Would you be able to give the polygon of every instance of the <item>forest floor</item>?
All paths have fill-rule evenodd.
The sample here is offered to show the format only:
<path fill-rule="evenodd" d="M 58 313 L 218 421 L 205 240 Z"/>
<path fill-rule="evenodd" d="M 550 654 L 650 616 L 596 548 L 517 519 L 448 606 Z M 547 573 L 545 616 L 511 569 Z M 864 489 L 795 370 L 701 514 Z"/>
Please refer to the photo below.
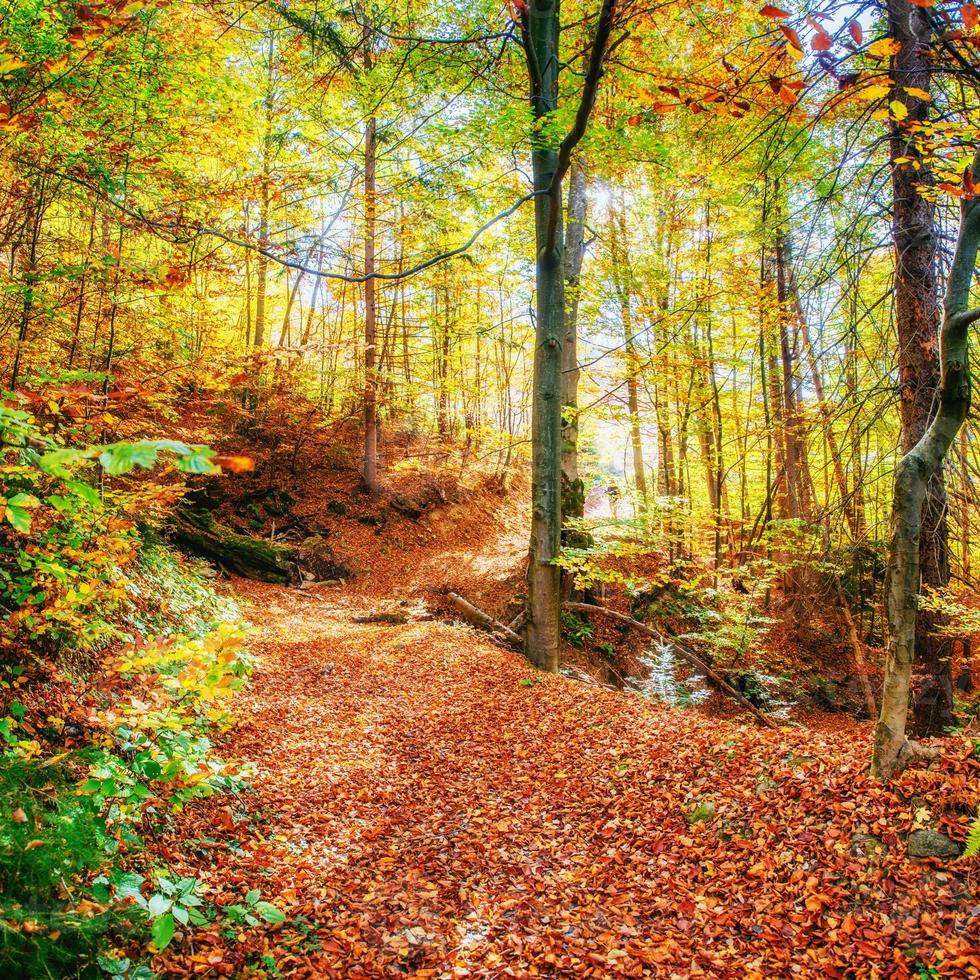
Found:
<path fill-rule="evenodd" d="M 359 573 L 344 584 L 300 590 L 236 581 L 253 627 L 254 679 L 234 704 L 239 721 L 224 752 L 253 766 L 252 792 L 233 802 L 219 797 L 192 805 L 158 848 L 170 866 L 202 880 L 216 905 L 235 903 L 253 888 L 287 913 L 283 925 L 202 929 L 174 942 L 154 965 L 164 975 L 331 977 L 547 977 L 980 976 L 980 869 L 976 861 L 913 860 L 908 856 L 908 834 L 929 824 L 961 841 L 977 794 L 978 764 L 966 739 L 942 739 L 943 761 L 883 788 L 865 778 L 870 727 L 843 718 L 814 728 L 763 729 L 743 714 L 725 719 L 533 671 L 522 658 L 467 627 L 432 618 L 432 586 L 447 581 L 485 601 L 511 593 L 523 549 L 520 514 L 501 515 L 469 506 L 392 539 L 360 526 Z M 391 622 L 364 622 L 383 612 Z"/>

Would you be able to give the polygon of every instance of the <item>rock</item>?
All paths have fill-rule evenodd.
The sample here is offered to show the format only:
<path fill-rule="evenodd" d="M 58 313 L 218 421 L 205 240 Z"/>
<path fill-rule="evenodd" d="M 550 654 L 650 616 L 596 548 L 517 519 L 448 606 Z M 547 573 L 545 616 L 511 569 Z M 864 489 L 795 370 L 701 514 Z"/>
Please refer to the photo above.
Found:
<path fill-rule="evenodd" d="M 348 570 L 344 564 L 340 562 L 333 550 L 322 535 L 315 535 L 305 539 L 298 548 L 298 558 L 305 574 L 314 580 L 337 580 L 348 574 Z"/>
<path fill-rule="evenodd" d="M 923 829 L 912 832 L 908 840 L 908 852 L 910 857 L 917 858 L 929 858 L 952 859 L 958 857 L 960 853 L 960 847 L 947 836 L 937 831 L 929 829 Z"/>

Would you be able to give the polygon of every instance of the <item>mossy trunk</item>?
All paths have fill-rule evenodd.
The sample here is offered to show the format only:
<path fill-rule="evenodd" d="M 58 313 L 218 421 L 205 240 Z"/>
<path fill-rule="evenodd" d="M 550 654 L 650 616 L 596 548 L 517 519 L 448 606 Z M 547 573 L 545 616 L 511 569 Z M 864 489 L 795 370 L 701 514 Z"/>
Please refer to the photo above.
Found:
<path fill-rule="evenodd" d="M 180 506 L 171 518 L 171 535 L 177 544 L 189 551 L 214 562 L 224 569 L 251 579 L 288 585 L 294 579 L 294 550 L 263 539 L 244 535 L 217 521 L 211 514 Z"/>

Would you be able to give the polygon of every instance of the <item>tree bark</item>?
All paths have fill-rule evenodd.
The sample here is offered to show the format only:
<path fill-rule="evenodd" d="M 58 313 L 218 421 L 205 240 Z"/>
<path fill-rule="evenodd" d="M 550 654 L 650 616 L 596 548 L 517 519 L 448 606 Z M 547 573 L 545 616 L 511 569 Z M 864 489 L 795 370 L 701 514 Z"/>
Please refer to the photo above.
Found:
<path fill-rule="evenodd" d="M 920 442 L 932 419 L 940 373 L 937 338 L 940 317 L 936 274 L 938 254 L 934 204 L 923 196 L 919 187 L 931 181 L 928 165 L 923 165 L 914 133 L 915 126 L 928 120 L 929 100 L 910 93 L 910 89 L 930 92 L 932 31 L 926 11 L 907 0 L 888 0 L 889 34 L 901 44 L 891 69 L 897 99 L 909 110 L 904 122 L 892 122 L 889 140 L 893 201 L 892 233 L 895 251 L 895 314 L 898 339 L 901 427 L 901 452 L 906 455 Z M 943 617 L 923 610 L 916 620 L 915 652 L 920 674 L 913 685 L 913 733 L 920 735 L 941 734 L 954 720 L 950 668 L 951 640 L 936 634 Z M 944 588 L 949 583 L 949 551 L 946 490 L 941 468 L 935 469 L 926 486 L 919 545 L 922 586 Z M 912 158 L 918 165 L 895 164 L 895 159 Z"/>
<path fill-rule="evenodd" d="M 377 311 L 376 280 L 368 277 L 364 283 L 365 318 L 364 387 L 363 406 L 364 440 L 362 477 L 365 485 L 372 493 L 379 490 L 377 449 L 378 443 L 377 406 L 378 383 L 376 366 L 377 354 Z M 376 231 L 376 179 L 377 119 L 370 115 L 365 126 L 364 149 L 365 170 L 364 175 L 364 276 L 372 277 L 376 271 L 375 247 Z"/>
<path fill-rule="evenodd" d="M 559 664 L 560 630 L 560 569 L 556 563 L 560 550 L 561 512 L 561 435 L 562 347 L 564 324 L 562 214 L 552 214 L 553 200 L 549 192 L 558 169 L 558 152 L 547 136 L 537 130 L 532 155 L 533 186 L 535 190 L 536 320 L 532 402 L 532 513 L 527 577 L 528 593 L 528 618 L 525 647 L 530 660 L 542 670 L 557 671 Z M 529 0 L 526 45 L 531 83 L 531 102 L 536 122 L 546 120 L 558 108 L 559 42 L 560 29 L 558 0 Z"/>
<path fill-rule="evenodd" d="M 903 456 L 896 469 L 886 591 L 889 632 L 880 714 L 876 730 L 871 769 L 874 776 L 889 779 L 916 754 L 916 747 L 906 738 L 912 670 L 916 652 L 917 601 L 921 582 L 920 542 L 931 484 L 968 414 L 970 405 L 970 377 L 967 346 L 969 326 L 980 317 L 980 309 L 967 309 L 980 245 L 980 201 L 971 196 L 962 199 L 959 234 L 947 284 L 940 340 L 940 380 L 937 411 L 922 438 Z M 973 179 L 980 182 L 980 151 L 972 164 Z"/>
<path fill-rule="evenodd" d="M 584 514 L 584 484 L 578 471 L 578 444 L 577 391 L 580 372 L 577 357 L 577 329 L 581 272 L 585 251 L 584 235 L 587 204 L 587 181 L 585 168 L 581 159 L 576 159 L 570 171 L 564 258 L 565 316 L 562 352 L 562 442 L 561 461 L 563 518 L 581 518 Z"/>

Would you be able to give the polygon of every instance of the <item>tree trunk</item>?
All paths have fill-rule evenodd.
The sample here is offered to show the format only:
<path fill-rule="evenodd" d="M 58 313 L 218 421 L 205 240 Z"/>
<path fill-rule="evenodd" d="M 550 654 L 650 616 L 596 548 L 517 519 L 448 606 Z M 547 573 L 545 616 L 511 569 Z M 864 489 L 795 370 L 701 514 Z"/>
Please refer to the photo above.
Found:
<path fill-rule="evenodd" d="M 241 534 L 215 520 L 212 515 L 181 506 L 173 514 L 171 520 L 171 533 L 176 542 L 190 551 L 215 562 L 225 569 L 251 579 L 284 584 L 291 582 L 293 578 L 291 563 L 294 558 L 292 549 L 278 545 L 264 539 Z"/>
<path fill-rule="evenodd" d="M 363 416 L 364 423 L 363 482 L 371 492 L 379 490 L 377 448 L 378 443 L 377 406 L 377 313 L 376 280 L 368 277 L 364 284 L 365 316 L 364 336 L 365 342 Z M 375 250 L 376 226 L 376 118 L 372 115 L 366 122 L 364 144 L 364 275 L 372 278 L 376 271 Z"/>
<path fill-rule="evenodd" d="M 930 485 L 970 410 L 970 378 L 967 345 L 969 326 L 980 317 L 980 309 L 967 309 L 980 241 L 980 201 L 972 197 L 962 199 L 959 234 L 947 285 L 940 341 L 940 378 L 938 409 L 923 437 L 901 458 L 896 471 L 886 590 L 886 603 L 889 632 L 881 705 L 872 758 L 872 774 L 881 778 L 891 778 L 915 753 L 915 746 L 906 739 L 911 677 L 916 650 L 917 601 L 921 582 L 920 543 Z M 973 178 L 980 181 L 980 151 L 973 162 Z"/>
<path fill-rule="evenodd" d="M 908 454 L 922 438 L 932 420 L 940 371 L 936 344 L 939 316 L 936 274 L 938 255 L 934 204 L 922 195 L 920 187 L 931 182 L 928 166 L 894 164 L 896 159 L 907 158 L 922 163 L 914 135 L 915 125 L 927 121 L 929 101 L 909 90 L 930 91 L 932 33 L 926 11 L 907 0 L 888 0 L 889 33 L 902 45 L 891 66 L 897 99 L 909 109 L 907 119 L 900 124 L 893 121 L 889 138 L 893 201 L 892 233 L 895 250 L 895 314 L 899 348 L 898 361 L 901 402 L 901 453 Z M 916 662 L 921 673 L 913 687 L 913 733 L 920 735 L 938 735 L 953 722 L 953 711 L 950 666 L 951 640 L 936 634 L 943 618 L 923 610 L 918 616 L 915 629 Z M 922 586 L 944 588 L 949 582 L 949 552 L 946 491 L 941 468 L 936 468 L 926 487 L 919 547 Z"/>
<path fill-rule="evenodd" d="M 638 392 L 638 359 L 636 350 L 632 312 L 633 287 L 630 256 L 627 238 L 624 212 L 625 204 L 616 209 L 612 207 L 610 215 L 610 248 L 613 265 L 613 280 L 620 306 L 626 364 L 627 403 L 629 418 L 631 459 L 634 473 L 634 483 L 641 514 L 647 511 L 648 498 L 639 411 Z"/>
<path fill-rule="evenodd" d="M 587 185 L 586 172 L 581 159 L 576 159 L 570 170 L 564 262 L 565 308 L 564 339 L 562 349 L 562 443 L 561 462 L 563 519 L 580 518 L 584 515 L 584 484 L 578 472 L 578 439 L 577 392 L 579 377 L 577 346 L 577 326 L 580 289 L 580 279 L 585 250 L 584 237 L 587 202 Z"/>
<path fill-rule="evenodd" d="M 562 347 L 564 324 L 562 213 L 553 214 L 550 190 L 558 168 L 558 153 L 550 135 L 537 129 L 532 154 L 533 185 L 535 190 L 536 320 L 532 402 L 532 508 L 527 579 L 528 591 L 527 656 L 537 667 L 549 671 L 558 670 L 560 639 L 560 570 L 556 563 L 560 549 L 561 513 L 561 435 Z M 527 49 L 533 114 L 536 120 L 545 120 L 557 110 L 559 63 L 559 9 L 557 0 L 530 0 L 527 17 Z"/>

